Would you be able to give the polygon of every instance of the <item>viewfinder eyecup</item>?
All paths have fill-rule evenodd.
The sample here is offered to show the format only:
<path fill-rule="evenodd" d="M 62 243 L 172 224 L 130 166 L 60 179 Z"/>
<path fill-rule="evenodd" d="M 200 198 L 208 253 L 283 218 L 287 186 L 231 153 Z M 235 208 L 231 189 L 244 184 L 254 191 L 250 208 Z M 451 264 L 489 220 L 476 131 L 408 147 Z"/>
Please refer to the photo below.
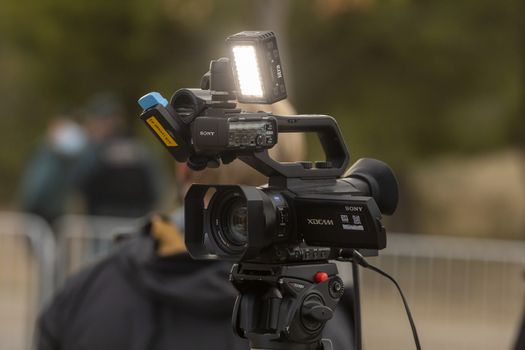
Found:
<path fill-rule="evenodd" d="M 366 158 L 361 158 L 353 164 L 351 168 L 346 172 L 344 176 L 348 181 L 353 182 L 349 179 L 355 179 L 363 181 L 368 185 L 368 191 L 364 189 L 366 195 L 372 196 L 376 202 L 381 212 L 386 215 L 392 215 L 395 211 L 397 207 L 399 195 L 398 194 L 398 182 L 391 168 L 385 163 L 376 159 Z M 359 187 L 364 187 L 359 185 L 355 184 Z"/>

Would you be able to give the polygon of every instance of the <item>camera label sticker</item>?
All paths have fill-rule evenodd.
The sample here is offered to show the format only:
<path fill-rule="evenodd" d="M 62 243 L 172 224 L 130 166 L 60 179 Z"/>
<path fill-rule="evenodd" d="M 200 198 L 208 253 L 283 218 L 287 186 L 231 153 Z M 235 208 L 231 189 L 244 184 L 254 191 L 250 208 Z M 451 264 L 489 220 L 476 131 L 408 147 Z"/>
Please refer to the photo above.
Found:
<path fill-rule="evenodd" d="M 349 220 L 350 218 L 345 215 L 341 215 L 342 221 L 343 222 L 342 226 L 344 230 L 360 231 L 364 231 L 365 230 L 360 216 L 358 215 L 351 215 L 351 220 Z M 344 221 L 343 216 L 346 216 L 345 220 Z"/>
<path fill-rule="evenodd" d="M 151 128 L 159 137 L 166 146 L 171 147 L 177 147 L 178 145 L 174 139 L 172 137 L 155 117 L 156 116 L 152 116 L 146 120 L 147 123 Z"/>
<path fill-rule="evenodd" d="M 305 285 L 300 283 L 294 282 L 289 282 L 288 285 L 293 290 L 297 292 L 301 292 L 305 287 Z"/>

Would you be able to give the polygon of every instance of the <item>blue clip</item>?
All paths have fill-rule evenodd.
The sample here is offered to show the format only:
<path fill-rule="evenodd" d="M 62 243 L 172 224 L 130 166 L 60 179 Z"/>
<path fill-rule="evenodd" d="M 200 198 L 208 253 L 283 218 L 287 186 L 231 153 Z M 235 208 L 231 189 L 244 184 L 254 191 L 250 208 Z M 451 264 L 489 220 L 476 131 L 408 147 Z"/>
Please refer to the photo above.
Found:
<path fill-rule="evenodd" d="M 156 92 L 151 92 L 143 96 L 138 100 L 138 104 L 145 110 L 146 110 L 157 105 L 157 104 L 161 104 L 165 108 L 168 104 L 168 102 L 160 93 Z"/>

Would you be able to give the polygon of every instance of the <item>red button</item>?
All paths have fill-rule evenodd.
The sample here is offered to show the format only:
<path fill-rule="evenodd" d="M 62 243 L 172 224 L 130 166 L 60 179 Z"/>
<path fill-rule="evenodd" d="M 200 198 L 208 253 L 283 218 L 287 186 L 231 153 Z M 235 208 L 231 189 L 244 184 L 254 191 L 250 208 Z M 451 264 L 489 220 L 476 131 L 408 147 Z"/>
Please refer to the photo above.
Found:
<path fill-rule="evenodd" d="M 320 283 L 325 281 L 329 279 L 329 277 L 327 273 L 325 272 L 317 272 L 314 277 L 315 282 Z"/>

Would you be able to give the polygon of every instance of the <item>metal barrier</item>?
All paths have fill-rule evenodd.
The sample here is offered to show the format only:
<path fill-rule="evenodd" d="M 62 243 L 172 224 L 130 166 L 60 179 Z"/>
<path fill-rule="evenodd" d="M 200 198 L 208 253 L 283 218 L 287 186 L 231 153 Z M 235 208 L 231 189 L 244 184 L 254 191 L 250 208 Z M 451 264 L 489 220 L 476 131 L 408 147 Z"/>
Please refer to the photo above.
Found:
<path fill-rule="evenodd" d="M 110 253 L 113 246 L 113 241 L 116 234 L 132 232 L 136 232 L 139 222 L 137 219 L 128 218 L 93 216 L 68 215 L 58 219 L 56 225 L 59 239 L 58 244 L 59 250 L 57 268 L 57 275 L 58 285 L 62 285 L 65 278 L 70 274 L 89 264 L 94 262 Z"/>
<path fill-rule="evenodd" d="M 525 266 L 525 241 L 507 241 L 407 234 L 390 234 L 387 248 L 376 258 L 369 258 L 370 262 L 383 268 L 398 280 L 407 296 L 425 349 L 509 349 L 514 340 L 523 308 L 525 292 L 524 274 Z M 0 350 L 28 349 L 36 314 L 54 289 L 54 281 L 61 281 L 69 274 L 109 253 L 115 232 L 136 231 L 137 219 L 73 216 L 62 217 L 57 224 L 59 240 L 57 256 L 52 232 L 45 222 L 38 217 L 16 213 L 0 213 Z M 362 294 L 363 336 L 365 349 L 412 349 L 412 338 L 400 299 L 394 287 L 386 280 L 370 271 L 362 270 Z M 344 278 L 350 280 L 350 267 L 343 263 L 339 268 Z"/>
<path fill-rule="evenodd" d="M 9 350 L 30 349 L 35 320 L 39 311 L 52 294 L 54 289 L 55 243 L 53 234 L 47 223 L 38 216 L 12 212 L 0 212 L 0 350 Z"/>
<path fill-rule="evenodd" d="M 400 284 L 408 299 L 424 349 L 511 349 L 516 337 L 525 302 L 525 242 L 406 234 L 390 234 L 388 238 L 388 248 L 382 251 L 380 257 L 367 259 L 391 274 Z M 413 348 L 412 334 L 400 298 L 392 283 L 371 271 L 363 270 L 361 275 L 362 291 L 363 336 L 365 349 L 404 349 Z M 348 279 L 351 274 L 350 267 L 342 265 L 341 272 Z"/>
<path fill-rule="evenodd" d="M 391 273 L 400 283 L 408 298 L 419 330 L 424 349 L 500 349 L 511 348 L 523 308 L 525 292 L 523 273 L 525 269 L 525 242 L 407 234 L 389 234 L 388 248 L 382 251 L 380 256 L 369 260 Z M 389 282 L 372 272 L 362 271 L 363 324 L 365 349 L 401 349 L 412 348 L 412 337 L 398 293 Z M 66 271 L 73 271 L 98 256 L 89 253 L 90 240 L 108 242 L 112 239 L 111 230 L 122 226 L 135 226 L 136 220 L 117 220 L 113 218 L 95 218 L 69 217 L 65 222 L 70 229 L 61 229 L 62 244 L 61 249 L 69 255 Z M 344 278 L 349 280 L 351 275 L 349 264 L 343 264 L 340 270 Z M 94 227 L 104 228 L 94 235 L 88 232 Z M 108 253 L 107 246 L 96 254 L 100 256 Z"/>
<path fill-rule="evenodd" d="M 56 290 L 57 285 L 61 285 L 66 275 L 77 270 L 110 252 L 114 234 L 120 230 L 136 230 L 137 220 L 135 219 L 71 215 L 60 218 L 55 226 L 57 228 L 58 246 L 51 228 L 41 217 L 29 214 L 14 212 L 0 212 L 0 350 L 26 350 L 31 347 L 36 319 L 40 311 Z"/>

